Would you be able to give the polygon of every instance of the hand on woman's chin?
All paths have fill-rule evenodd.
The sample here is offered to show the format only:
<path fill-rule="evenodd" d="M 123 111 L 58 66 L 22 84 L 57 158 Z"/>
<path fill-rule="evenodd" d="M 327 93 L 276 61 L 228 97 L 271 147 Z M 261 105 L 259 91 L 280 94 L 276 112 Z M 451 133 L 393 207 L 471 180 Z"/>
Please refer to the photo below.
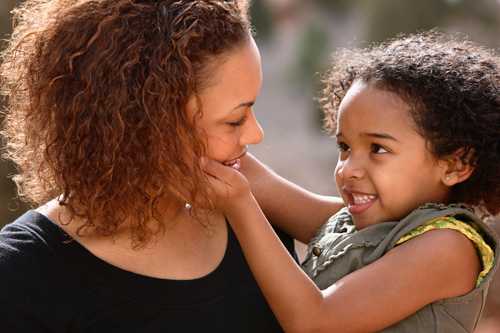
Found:
<path fill-rule="evenodd" d="M 202 167 L 208 176 L 212 192 L 217 206 L 223 210 L 231 209 L 233 205 L 235 205 L 239 199 L 244 198 L 251 193 L 249 183 L 243 174 L 238 171 L 239 169 L 240 161 L 233 163 L 229 166 L 219 162 L 206 158 L 202 158 Z"/>

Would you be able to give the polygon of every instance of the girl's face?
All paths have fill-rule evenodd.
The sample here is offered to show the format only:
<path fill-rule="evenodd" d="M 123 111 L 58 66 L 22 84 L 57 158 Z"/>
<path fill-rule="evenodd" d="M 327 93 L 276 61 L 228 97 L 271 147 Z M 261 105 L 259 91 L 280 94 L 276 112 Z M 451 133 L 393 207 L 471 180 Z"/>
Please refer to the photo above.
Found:
<path fill-rule="evenodd" d="M 416 132 L 414 123 L 409 112 L 409 105 L 393 93 L 379 89 L 362 81 L 355 81 L 340 104 L 336 134 L 339 150 L 339 158 L 335 171 L 337 188 L 348 208 L 358 229 L 381 222 L 399 220 L 420 205 L 429 202 L 446 202 L 448 187 L 442 182 L 446 169 L 444 161 L 439 161 L 427 150 L 424 138 Z"/>
<path fill-rule="evenodd" d="M 263 138 L 263 131 L 254 114 L 252 108 L 261 88 L 262 78 L 260 55 L 254 40 L 250 37 L 248 41 L 241 47 L 239 47 L 227 55 L 222 63 L 217 65 L 214 75 L 210 79 L 212 83 L 198 95 L 202 110 L 202 117 L 197 120 L 197 127 L 205 133 L 207 140 L 207 157 L 229 165 L 234 164 L 237 159 L 246 153 L 247 145 L 260 143 Z M 194 115 L 196 111 L 196 98 L 192 97 L 188 105 L 188 113 Z"/>

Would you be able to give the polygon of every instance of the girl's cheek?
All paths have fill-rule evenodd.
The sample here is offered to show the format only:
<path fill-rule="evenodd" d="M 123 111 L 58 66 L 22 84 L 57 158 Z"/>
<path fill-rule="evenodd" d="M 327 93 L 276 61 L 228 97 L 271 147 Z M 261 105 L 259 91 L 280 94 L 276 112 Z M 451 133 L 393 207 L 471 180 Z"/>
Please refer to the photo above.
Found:
<path fill-rule="evenodd" d="M 334 175 L 336 182 L 340 182 L 342 177 L 341 178 L 342 166 L 342 162 L 339 161 L 335 167 L 334 171 Z"/>

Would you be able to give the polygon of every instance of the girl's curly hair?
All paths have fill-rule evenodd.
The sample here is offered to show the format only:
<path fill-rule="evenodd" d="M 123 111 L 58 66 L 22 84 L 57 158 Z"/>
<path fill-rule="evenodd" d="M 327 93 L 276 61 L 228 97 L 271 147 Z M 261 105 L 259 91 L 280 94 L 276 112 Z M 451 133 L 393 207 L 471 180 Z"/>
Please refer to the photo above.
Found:
<path fill-rule="evenodd" d="M 443 158 L 456 152 L 460 152 L 462 161 L 471 164 L 475 169 L 470 178 L 451 188 L 451 202 L 461 202 L 484 209 L 492 215 L 500 213 L 500 61 L 498 55 L 467 40 L 433 31 L 400 37 L 382 44 L 364 49 L 344 50 L 335 55 L 333 65 L 324 79 L 325 87 L 320 101 L 325 115 L 325 128 L 331 133 L 335 131 L 338 106 L 349 88 L 355 80 L 362 80 L 379 88 L 395 93 L 410 105 L 410 112 L 420 134 L 427 140 L 430 151 L 438 158 Z"/>
<path fill-rule="evenodd" d="M 14 177 L 20 197 L 33 204 L 39 204 L 55 197 L 68 207 L 73 216 L 83 217 L 85 223 L 78 231 L 89 228 L 102 235 L 113 235 L 124 221 L 131 222 L 132 238 L 135 244 L 145 244 L 154 233 L 163 228 L 158 205 L 160 199 L 170 198 L 179 203 L 187 201 L 212 205 L 207 199 L 206 178 L 198 163 L 205 150 L 203 138 L 185 112 L 186 102 L 206 85 L 213 69 L 229 52 L 243 44 L 249 38 L 250 28 L 246 1 L 195 0 L 27 0 L 14 11 L 14 31 L 2 55 L 0 74 L 2 91 L 7 106 L 3 135 L 6 146 L 4 155 L 18 166 L 18 174 Z"/>

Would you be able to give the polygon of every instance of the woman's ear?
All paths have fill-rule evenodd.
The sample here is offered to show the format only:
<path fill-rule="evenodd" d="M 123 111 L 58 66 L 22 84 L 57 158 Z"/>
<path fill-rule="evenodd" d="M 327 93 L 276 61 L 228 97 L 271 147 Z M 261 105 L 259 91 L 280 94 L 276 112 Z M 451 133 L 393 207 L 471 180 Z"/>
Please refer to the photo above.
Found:
<path fill-rule="evenodd" d="M 461 148 L 441 160 L 443 164 L 443 172 L 441 181 L 447 186 L 452 186 L 465 181 L 471 176 L 474 170 L 474 166 L 472 164 L 474 152 L 472 149 L 468 150 Z"/>

